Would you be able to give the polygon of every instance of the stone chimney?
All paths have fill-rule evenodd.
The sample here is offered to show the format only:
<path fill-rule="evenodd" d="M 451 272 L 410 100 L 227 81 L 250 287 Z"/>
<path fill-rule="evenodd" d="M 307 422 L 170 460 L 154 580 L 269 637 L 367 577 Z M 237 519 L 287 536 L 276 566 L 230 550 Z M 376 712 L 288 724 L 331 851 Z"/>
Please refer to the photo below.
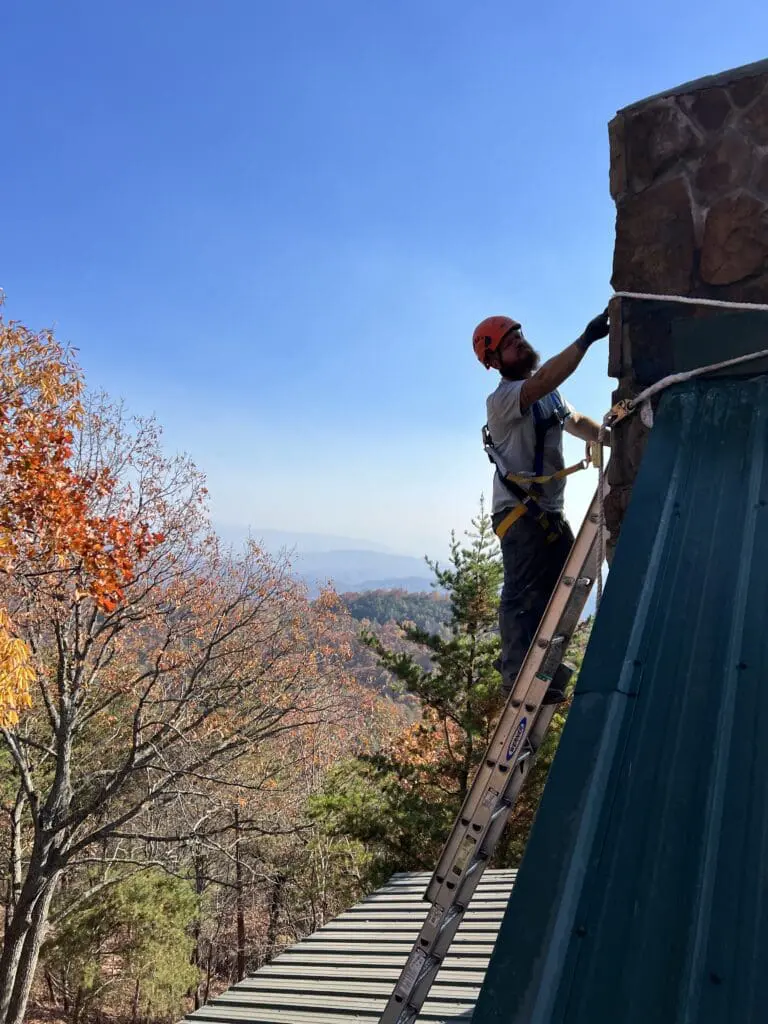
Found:
<path fill-rule="evenodd" d="M 612 283 L 615 290 L 768 303 L 768 60 L 684 85 L 621 110 L 609 126 L 611 158 L 610 188 L 617 207 L 616 236 Z M 740 354 L 729 347 L 730 332 L 723 330 L 721 349 L 698 354 L 685 350 L 679 340 L 681 321 L 724 315 L 710 308 L 613 299 L 608 373 L 620 381 L 613 400 L 629 397 L 669 373 Z M 609 472 L 611 491 L 606 504 L 606 519 L 615 543 L 648 433 L 637 415 L 616 430 Z M 767 333 L 754 348 L 768 347 Z"/>

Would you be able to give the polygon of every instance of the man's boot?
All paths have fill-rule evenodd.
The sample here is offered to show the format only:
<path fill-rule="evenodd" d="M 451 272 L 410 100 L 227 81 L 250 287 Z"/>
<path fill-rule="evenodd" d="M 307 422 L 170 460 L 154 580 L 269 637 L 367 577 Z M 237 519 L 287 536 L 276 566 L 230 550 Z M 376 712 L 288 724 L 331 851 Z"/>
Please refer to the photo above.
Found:
<path fill-rule="evenodd" d="M 562 704 L 567 698 L 566 689 L 575 669 L 565 663 L 561 663 L 556 670 L 542 701 L 542 706 Z M 501 689 L 502 697 L 506 701 L 511 693 L 515 680 L 511 680 L 508 685 L 502 684 Z"/>
<path fill-rule="evenodd" d="M 574 672 L 574 668 L 565 663 L 561 663 L 556 670 L 542 701 L 542 706 L 555 705 L 562 703 L 567 699 L 566 690 L 568 684 Z"/>

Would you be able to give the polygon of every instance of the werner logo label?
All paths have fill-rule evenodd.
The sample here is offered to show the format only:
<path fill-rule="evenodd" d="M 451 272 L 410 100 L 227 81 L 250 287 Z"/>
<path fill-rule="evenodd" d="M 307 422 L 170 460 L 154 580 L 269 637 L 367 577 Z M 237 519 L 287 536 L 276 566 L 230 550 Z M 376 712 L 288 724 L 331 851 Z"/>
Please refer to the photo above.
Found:
<path fill-rule="evenodd" d="M 519 747 L 525 733 L 528 718 L 524 717 L 521 720 L 510 741 L 506 755 L 507 762 L 513 758 Z"/>

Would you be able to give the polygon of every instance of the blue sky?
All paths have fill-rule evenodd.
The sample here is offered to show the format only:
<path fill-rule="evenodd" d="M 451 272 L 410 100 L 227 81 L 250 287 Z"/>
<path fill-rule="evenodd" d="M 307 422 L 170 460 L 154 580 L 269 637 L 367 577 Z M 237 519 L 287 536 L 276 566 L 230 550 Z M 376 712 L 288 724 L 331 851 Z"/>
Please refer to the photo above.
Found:
<path fill-rule="evenodd" d="M 34 327 L 54 325 L 59 336 L 77 346 L 89 384 L 125 398 L 132 410 L 158 415 L 169 450 L 186 450 L 207 474 L 214 520 L 229 527 L 278 528 L 369 538 L 405 554 L 442 553 L 451 528 L 464 529 L 490 485 L 490 468 L 479 446 L 485 395 L 495 384 L 470 351 L 472 326 L 490 312 L 515 315 L 545 357 L 573 339 L 610 296 L 614 212 L 608 191 L 607 123 L 618 108 L 661 89 L 766 56 L 768 6 L 757 1 L 647 2 L 641 5 L 512 2 L 508 0 L 122 0 L 5 0 L 0 86 L 4 146 L 0 275 L 9 314 Z M 611 403 L 606 348 L 595 346 L 565 391 L 572 404 L 597 418 Z M 579 519 L 595 481 L 585 473 L 569 486 L 568 513 Z"/>

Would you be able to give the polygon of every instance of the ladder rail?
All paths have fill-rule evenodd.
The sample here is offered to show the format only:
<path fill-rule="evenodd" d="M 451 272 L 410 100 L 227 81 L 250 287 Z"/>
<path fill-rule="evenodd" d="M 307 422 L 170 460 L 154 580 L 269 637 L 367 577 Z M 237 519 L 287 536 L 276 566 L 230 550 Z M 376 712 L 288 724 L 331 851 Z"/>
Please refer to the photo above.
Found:
<path fill-rule="evenodd" d="M 413 1024 L 421 1009 L 466 912 L 467 907 L 482 876 L 488 860 L 475 860 L 475 871 L 467 871 L 461 893 L 461 902 L 456 901 L 449 908 L 436 903 L 429 912 L 420 932 L 419 938 L 402 972 L 381 1020 L 398 1024 Z M 494 846 L 502 834 L 515 800 L 533 764 L 533 758 L 525 758 L 526 771 L 515 772 L 510 780 L 510 787 L 514 786 L 514 792 L 508 795 L 508 802 L 497 816 L 489 833 L 489 838 Z M 542 715 L 545 719 L 540 728 L 540 738 L 542 742 L 554 712 L 554 707 L 542 708 Z"/>
<path fill-rule="evenodd" d="M 424 898 L 432 904 L 381 1017 L 380 1024 L 414 1024 L 463 917 L 544 740 L 555 710 L 554 706 L 540 706 L 555 670 L 562 661 L 598 572 L 598 534 L 601 527 L 599 490 L 594 496 L 543 615 L 483 759 L 475 775 L 454 826 L 444 846 Z"/>
<path fill-rule="evenodd" d="M 503 791 L 512 760 L 526 740 L 554 671 L 563 659 L 570 635 L 562 632 L 563 620 L 570 609 L 574 628 L 595 578 L 597 568 L 595 554 L 598 526 L 596 499 L 592 503 L 576 538 L 519 673 L 505 708 L 490 741 L 488 749 L 470 788 L 451 835 L 445 844 L 425 897 L 431 902 L 439 898 L 439 890 L 447 886 L 449 892 L 456 886 L 455 849 L 466 839 L 480 840 L 483 829 L 483 818 L 488 818 L 487 796 Z M 443 901 L 449 897 L 443 893 Z"/>

